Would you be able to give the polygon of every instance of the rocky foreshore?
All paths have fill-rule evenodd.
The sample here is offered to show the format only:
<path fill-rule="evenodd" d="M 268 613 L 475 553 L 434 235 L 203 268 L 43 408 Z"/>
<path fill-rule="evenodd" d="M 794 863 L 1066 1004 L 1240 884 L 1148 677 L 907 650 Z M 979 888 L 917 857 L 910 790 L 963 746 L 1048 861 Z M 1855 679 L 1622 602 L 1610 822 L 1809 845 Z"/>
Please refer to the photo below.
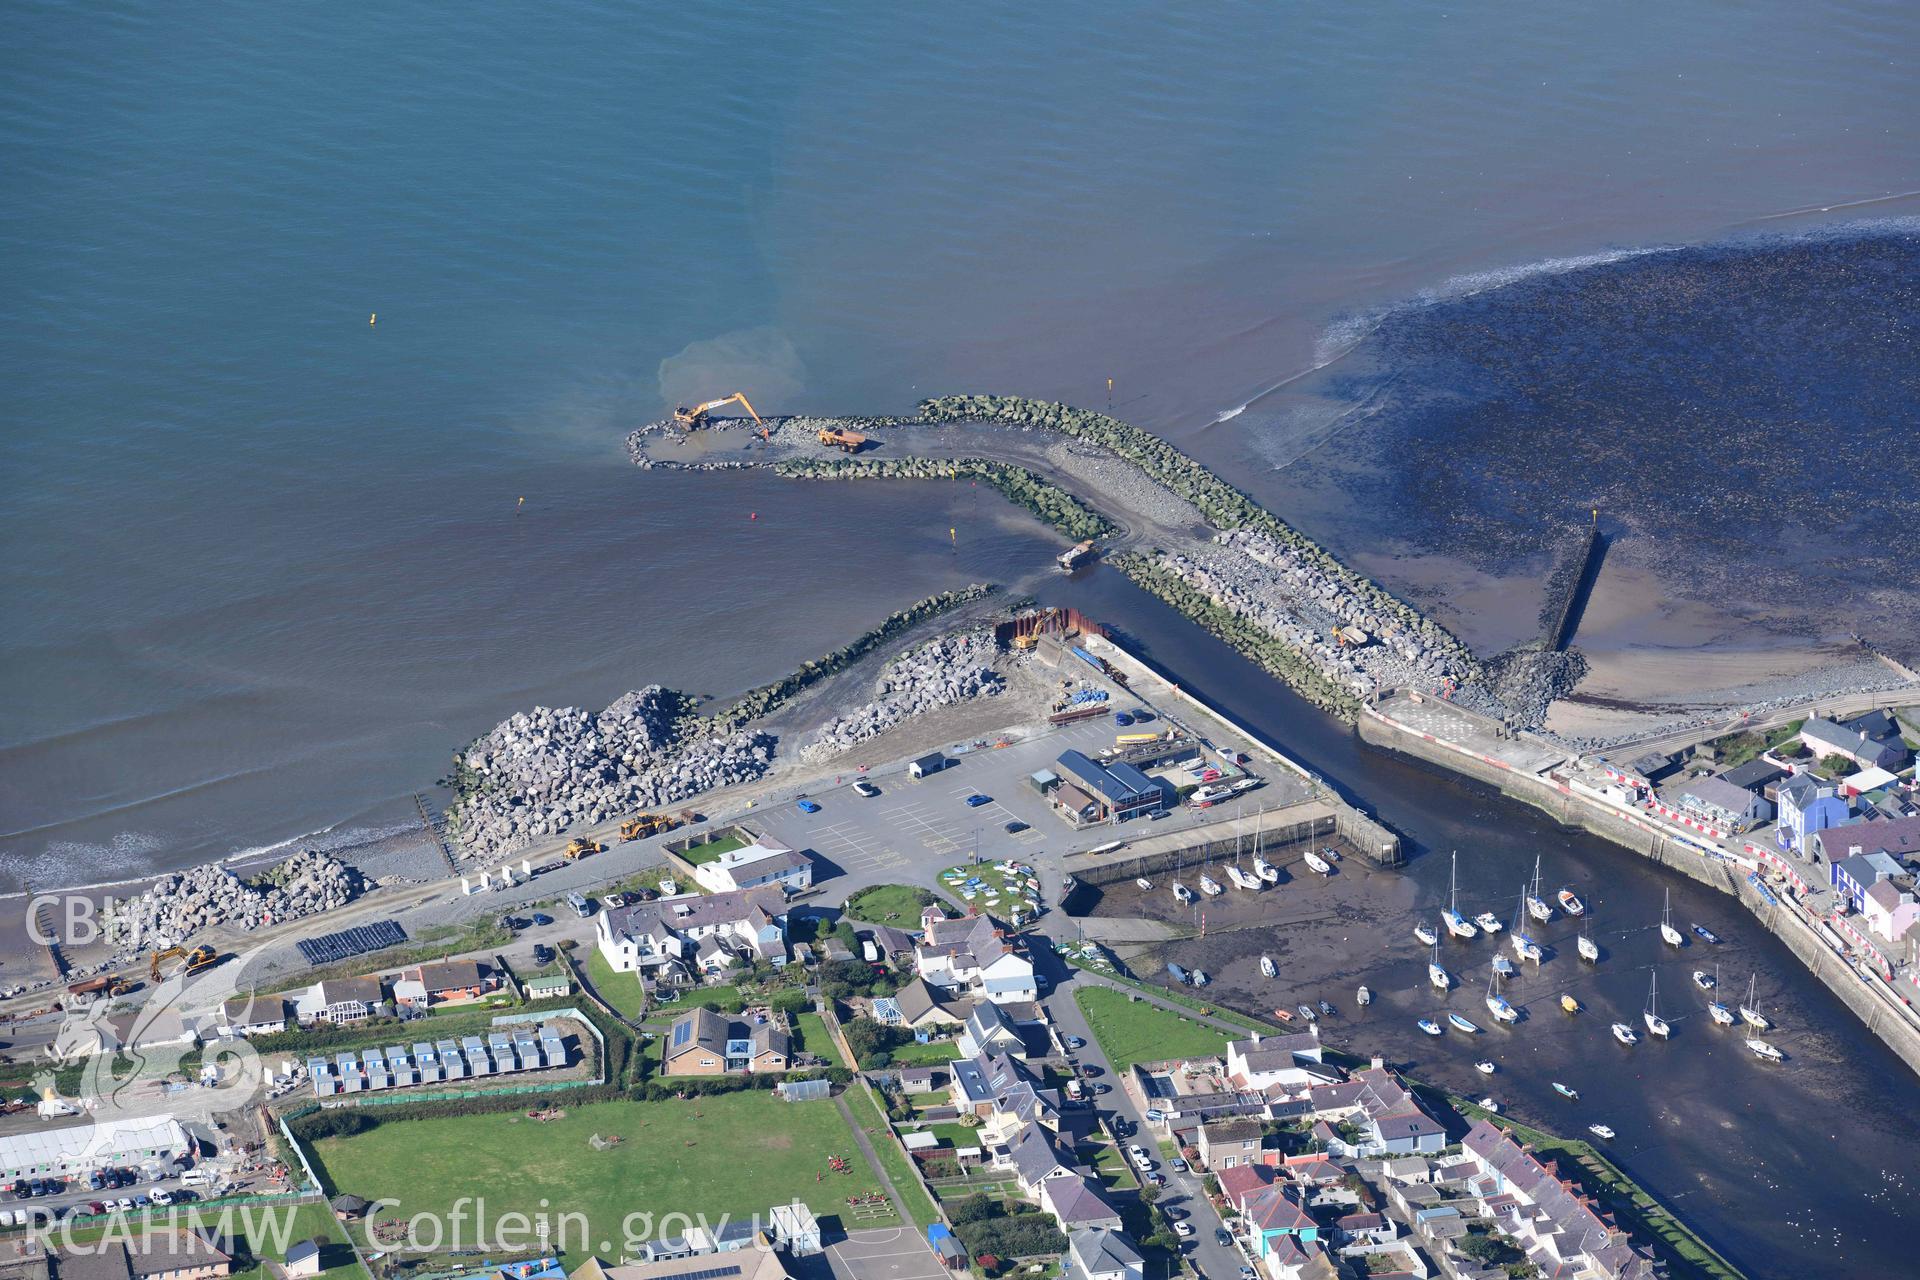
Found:
<path fill-rule="evenodd" d="M 220 864 L 210 864 L 160 878 L 147 892 L 116 902 L 108 918 L 108 935 L 114 941 L 139 950 L 175 946 L 203 929 L 232 924 L 250 931 L 344 906 L 370 887 L 368 882 L 352 867 L 324 853 L 306 849 L 281 862 L 250 883 Z"/>
<path fill-rule="evenodd" d="M 991 633 L 982 629 L 942 637 L 893 660 L 876 684 L 874 700 L 827 722 L 801 751 L 802 759 L 823 759 L 877 737 L 911 717 L 975 698 L 1000 694 L 1006 683 L 993 666 L 997 653 Z"/>

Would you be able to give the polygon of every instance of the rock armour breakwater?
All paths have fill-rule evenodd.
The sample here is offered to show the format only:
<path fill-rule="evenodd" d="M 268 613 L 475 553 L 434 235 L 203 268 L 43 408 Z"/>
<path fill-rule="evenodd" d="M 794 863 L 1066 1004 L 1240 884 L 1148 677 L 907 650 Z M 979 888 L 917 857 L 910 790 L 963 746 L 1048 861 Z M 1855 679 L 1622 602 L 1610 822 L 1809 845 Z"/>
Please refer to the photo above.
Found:
<path fill-rule="evenodd" d="M 1063 535 L 1076 540 L 1102 537 L 1113 531 L 1113 525 L 1105 517 L 1029 469 L 1012 464 L 977 458 L 951 459 L 893 458 L 832 460 L 792 459 L 776 464 L 776 473 L 792 478 L 825 479 L 885 478 L 908 479 L 939 479 L 969 477 L 985 479 L 1009 501 L 1037 516 Z"/>
<path fill-rule="evenodd" d="M 891 638 L 937 616 L 990 595 L 993 587 L 978 583 L 964 589 L 936 594 L 897 612 L 850 643 L 805 664 L 784 679 L 758 687 L 711 716 L 699 716 L 688 696 L 656 684 L 622 695 L 597 714 L 575 707 L 534 709 L 509 717 L 455 756 L 455 799 L 448 809 L 449 828 L 463 854 L 480 862 L 499 858 L 578 825 L 594 826 L 643 808 L 672 805 L 712 790 L 758 779 L 772 767 L 778 743 L 775 735 L 749 727 L 806 689 L 842 671 Z"/>
<path fill-rule="evenodd" d="M 803 759 L 824 759 L 882 734 L 913 716 L 980 697 L 999 695 L 1006 683 L 992 665 L 997 655 L 991 632 L 978 630 L 945 636 L 913 650 L 890 663 L 877 685 L 874 701 L 834 718 L 821 728 L 801 753 Z"/>
<path fill-rule="evenodd" d="M 251 884 L 220 865 L 210 864 L 162 877 L 146 892 L 116 904 L 108 919 L 109 937 L 144 950 L 178 944 L 203 929 L 230 924 L 251 930 L 311 915 L 345 905 L 367 889 L 368 883 L 355 869 L 326 854 L 306 849 L 281 862 Z"/>

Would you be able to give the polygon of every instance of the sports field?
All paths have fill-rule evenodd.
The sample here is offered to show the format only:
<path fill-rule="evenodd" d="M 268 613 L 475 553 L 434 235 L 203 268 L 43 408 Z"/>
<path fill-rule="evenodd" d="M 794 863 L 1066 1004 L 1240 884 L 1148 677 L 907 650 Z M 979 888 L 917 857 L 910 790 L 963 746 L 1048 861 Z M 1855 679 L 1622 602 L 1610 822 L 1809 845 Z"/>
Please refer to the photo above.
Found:
<path fill-rule="evenodd" d="M 366 1134 L 317 1141 L 312 1151 L 338 1190 L 371 1199 L 390 1197 L 401 1205 L 388 1216 L 405 1218 L 418 1213 L 448 1214 L 462 1197 L 484 1197 L 489 1220 L 506 1213 L 584 1213 L 591 1226 L 592 1242 L 568 1241 L 572 1248 L 621 1249 L 624 1216 L 640 1207 L 660 1215 L 764 1217 L 771 1205 L 802 1199 L 823 1220 L 831 1216 L 849 1228 L 897 1222 L 893 1209 L 855 1216 L 846 1200 L 881 1190 L 832 1100 L 785 1103 L 763 1091 L 658 1102 L 615 1102 L 569 1107 L 558 1121 L 533 1121 L 523 1111 L 389 1122 Z M 609 1149 L 595 1150 L 589 1138 L 620 1139 Z M 845 1159 L 850 1173 L 835 1172 L 828 1157 Z"/>

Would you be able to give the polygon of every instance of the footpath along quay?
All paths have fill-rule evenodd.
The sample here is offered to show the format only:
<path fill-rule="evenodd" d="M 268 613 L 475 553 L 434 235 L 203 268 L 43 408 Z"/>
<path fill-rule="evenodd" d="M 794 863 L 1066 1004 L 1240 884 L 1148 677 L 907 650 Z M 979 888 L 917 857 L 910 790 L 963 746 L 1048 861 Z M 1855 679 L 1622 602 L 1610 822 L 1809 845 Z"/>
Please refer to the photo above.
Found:
<path fill-rule="evenodd" d="M 1568 825 L 1582 828 L 1737 899 L 1916 1072 L 1920 1074 L 1920 1014 L 1912 1005 L 1920 995 L 1920 974 L 1899 972 L 1852 921 L 1835 913 L 1817 871 L 1804 860 L 1784 854 L 1759 838 L 1719 831 L 1661 803 L 1657 797 L 1630 802 L 1603 760 L 1570 755 L 1542 739 L 1429 695 L 1392 689 L 1364 706 L 1357 726 L 1363 741 L 1432 763 L 1491 785 Z"/>

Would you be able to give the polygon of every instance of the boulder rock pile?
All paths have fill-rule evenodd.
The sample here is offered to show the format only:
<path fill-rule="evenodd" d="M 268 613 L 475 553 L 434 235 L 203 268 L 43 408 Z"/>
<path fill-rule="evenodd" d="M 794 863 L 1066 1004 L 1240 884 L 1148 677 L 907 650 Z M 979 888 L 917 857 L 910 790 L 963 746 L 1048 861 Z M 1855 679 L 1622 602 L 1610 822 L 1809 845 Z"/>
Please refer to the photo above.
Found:
<path fill-rule="evenodd" d="M 877 683 L 875 700 L 828 722 L 801 752 L 803 760 L 826 757 L 874 738 L 912 716 L 982 696 L 998 695 L 1004 688 L 1004 680 L 991 666 L 997 653 L 990 633 L 983 629 L 949 634 L 900 656 L 889 665 Z"/>
<path fill-rule="evenodd" d="M 577 707 L 533 709 L 510 717 L 455 758 L 461 796 L 450 809 L 450 829 L 467 855 L 481 860 L 502 856 L 541 839 L 557 836 L 575 824 L 600 824 L 639 808 L 669 804 L 709 790 L 757 778 L 766 772 L 773 758 L 774 738 L 757 732 L 706 733 L 682 694 L 656 685 L 622 695 L 597 715 Z"/>
<path fill-rule="evenodd" d="M 227 923 L 254 929 L 344 906 L 367 888 L 369 883 L 352 867 L 324 853 L 306 849 L 274 867 L 255 884 L 248 884 L 222 865 L 210 864 L 160 878 L 148 892 L 118 903 L 109 918 L 111 937 L 143 949 L 176 945 L 200 930 Z"/>

